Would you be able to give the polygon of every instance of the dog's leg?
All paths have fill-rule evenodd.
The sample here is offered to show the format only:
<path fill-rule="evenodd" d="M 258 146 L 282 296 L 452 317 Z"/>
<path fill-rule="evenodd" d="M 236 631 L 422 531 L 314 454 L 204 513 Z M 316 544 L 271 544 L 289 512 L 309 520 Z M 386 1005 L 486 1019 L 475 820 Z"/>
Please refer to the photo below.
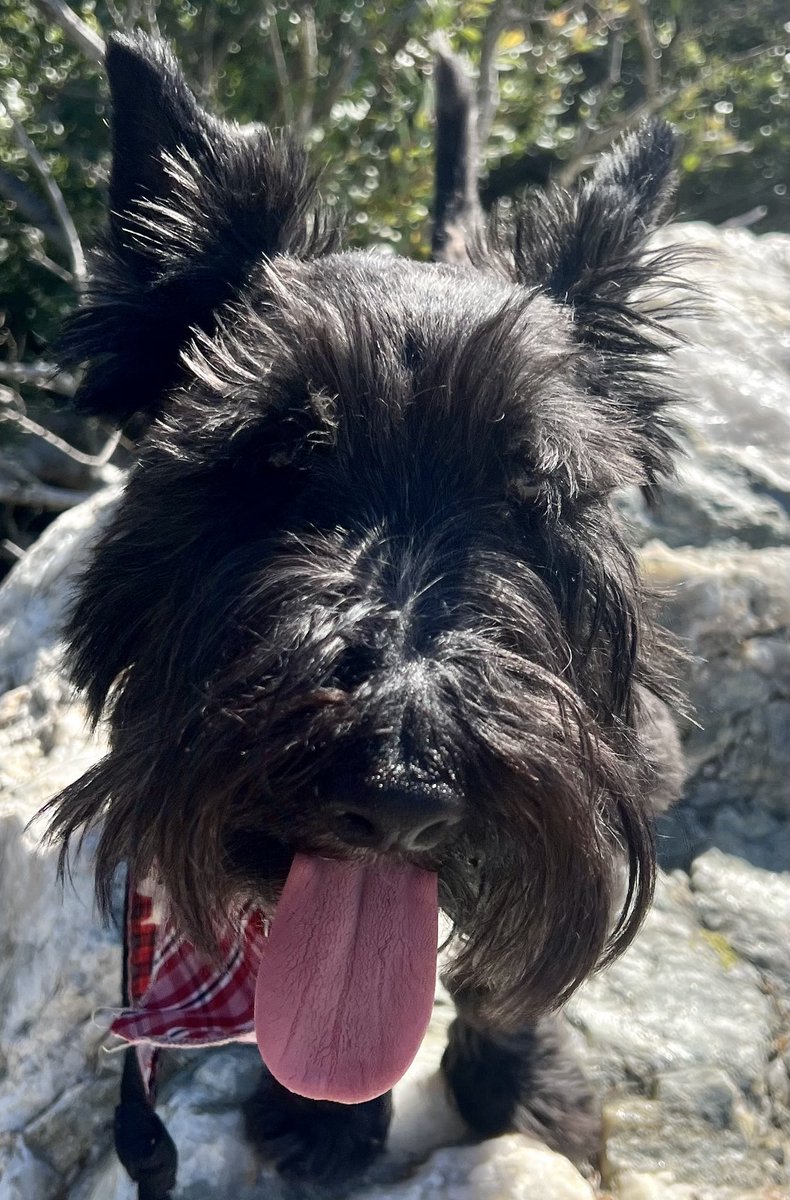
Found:
<path fill-rule="evenodd" d="M 489 1138 L 512 1130 L 532 1135 L 575 1161 L 594 1159 L 600 1146 L 600 1123 L 592 1090 L 574 1058 L 558 1017 L 547 1017 L 514 1033 L 502 1033 L 476 1021 L 464 1006 L 449 1030 L 449 1040 L 441 1065 L 461 1116 L 477 1134 Z"/>
<path fill-rule="evenodd" d="M 282 1175 L 293 1180 L 309 1180 L 327 1185 L 339 1184 L 365 1170 L 382 1150 L 391 1118 L 391 1092 L 361 1104 L 344 1104 L 306 1099 L 288 1091 L 264 1069 L 254 1094 L 244 1103 L 244 1114 L 247 1137 L 264 1160 L 273 1164 Z"/>

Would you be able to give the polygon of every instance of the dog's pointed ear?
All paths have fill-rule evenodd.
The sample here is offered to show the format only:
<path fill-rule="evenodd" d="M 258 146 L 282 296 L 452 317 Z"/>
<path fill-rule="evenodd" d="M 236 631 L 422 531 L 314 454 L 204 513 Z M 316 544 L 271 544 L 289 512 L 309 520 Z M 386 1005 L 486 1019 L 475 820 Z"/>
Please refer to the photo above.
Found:
<path fill-rule="evenodd" d="M 91 277 L 83 305 L 67 324 L 57 352 L 62 364 L 72 367 L 88 363 L 74 402 L 79 410 L 123 423 L 135 414 L 156 417 L 183 369 L 180 356 L 195 330 L 212 333 L 219 308 L 239 297 L 258 263 L 282 253 L 304 258 L 332 249 L 337 239 L 318 206 L 315 177 L 303 148 L 289 133 L 273 133 L 263 124 L 243 127 L 214 118 L 202 109 L 191 92 L 170 49 L 160 41 L 142 34 L 111 36 L 106 59 L 112 102 L 112 161 L 109 190 L 110 214 L 107 235 L 93 259 Z"/>
<path fill-rule="evenodd" d="M 127 35 L 114 34 L 108 38 L 105 63 L 111 98 L 112 163 L 109 188 L 110 222 L 122 227 L 123 217 L 141 200 L 165 199 L 170 189 L 165 167 L 164 154 L 175 155 L 181 150 L 201 158 L 209 131 L 209 121 L 190 91 L 174 56 L 166 44 L 143 34 Z"/>
<path fill-rule="evenodd" d="M 445 262 L 467 262 L 469 257 L 467 245 L 478 239 L 484 223 L 478 188 L 479 164 L 476 99 L 472 81 L 461 59 L 452 53 L 444 35 L 435 34 L 431 41 L 435 56 L 434 77 L 436 125 L 434 214 L 431 249 L 433 261 Z"/>
<path fill-rule="evenodd" d="M 557 188 L 532 196 L 518 213 L 513 244 L 514 269 L 520 283 L 541 288 L 555 299 L 580 309 L 630 294 L 643 282 L 638 268 L 647 237 L 663 220 L 675 189 L 675 136 L 669 124 L 654 118 L 623 137 L 619 144 L 602 158 L 591 176 L 568 191 Z"/>
<path fill-rule="evenodd" d="M 504 247 L 505 267 L 522 285 L 541 292 L 570 311 L 572 335 L 580 346 L 594 351 L 579 357 L 579 373 L 591 393 L 611 402 L 613 412 L 629 421 L 636 455 L 642 460 L 647 485 L 670 470 L 674 447 L 668 400 L 673 399 L 656 365 L 656 357 L 677 341 L 666 321 L 683 304 L 677 301 L 683 290 L 676 273 L 685 255 L 675 248 L 651 248 L 647 241 L 667 215 L 675 190 L 676 137 L 670 125 L 653 118 L 625 136 L 598 164 L 592 174 L 568 190 L 555 187 L 530 197 L 518 213 L 509 243 Z"/>

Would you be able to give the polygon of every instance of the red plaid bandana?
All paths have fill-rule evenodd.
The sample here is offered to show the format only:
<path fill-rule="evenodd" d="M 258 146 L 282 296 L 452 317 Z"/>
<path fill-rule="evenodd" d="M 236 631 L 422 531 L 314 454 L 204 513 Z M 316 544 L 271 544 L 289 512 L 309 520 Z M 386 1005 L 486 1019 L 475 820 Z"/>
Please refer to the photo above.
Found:
<path fill-rule="evenodd" d="M 254 1001 L 256 978 L 265 936 L 265 917 L 258 908 L 248 909 L 222 943 L 223 958 L 220 964 L 211 964 L 168 920 L 163 895 L 153 880 L 129 884 L 126 938 L 128 1007 L 112 1021 L 111 1032 L 130 1042 L 137 1043 L 143 1077 L 150 1086 L 154 1059 L 153 1047 L 205 1047 L 239 1040 L 254 1042 Z"/>

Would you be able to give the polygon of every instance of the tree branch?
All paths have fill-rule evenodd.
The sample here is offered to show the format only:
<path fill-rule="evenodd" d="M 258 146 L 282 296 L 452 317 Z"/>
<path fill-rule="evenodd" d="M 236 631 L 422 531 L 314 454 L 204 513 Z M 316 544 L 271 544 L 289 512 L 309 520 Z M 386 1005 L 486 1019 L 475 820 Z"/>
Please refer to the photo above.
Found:
<path fill-rule="evenodd" d="M 477 99 L 477 128 L 478 146 L 485 147 L 488 141 L 491 126 L 498 104 L 498 73 L 496 65 L 496 45 L 500 34 L 503 30 L 508 18 L 511 0 L 495 0 L 486 23 L 481 51 Z"/>
<path fill-rule="evenodd" d="M 156 8 L 156 3 L 151 0 L 145 0 L 143 5 L 146 19 L 150 33 L 155 37 L 161 37 L 161 32 L 159 26 Z"/>
<path fill-rule="evenodd" d="M 274 61 L 283 114 L 285 123 L 289 125 L 294 124 L 294 111 L 287 66 L 277 23 L 277 9 L 275 3 L 270 3 L 265 7 L 268 19 L 268 33 Z"/>
<path fill-rule="evenodd" d="M 0 555 L 9 561 L 13 563 L 24 557 L 25 550 L 7 538 L 0 539 Z"/>
<path fill-rule="evenodd" d="M 620 133 L 632 128 L 644 118 L 657 112 L 681 91 L 681 86 L 665 89 L 661 93 L 650 99 L 640 103 L 623 113 L 618 114 L 605 128 L 592 135 L 587 141 L 581 154 L 574 154 L 573 158 L 566 162 L 558 173 L 557 178 L 561 186 L 568 187 L 589 163 L 590 159 L 607 150 Z"/>
<path fill-rule="evenodd" d="M 336 55 L 336 64 L 333 76 L 323 80 L 322 88 L 316 102 L 314 102 L 314 117 L 325 118 L 330 116 L 332 108 L 336 102 L 349 88 L 359 61 L 359 48 L 345 41 L 339 48 Z"/>
<path fill-rule="evenodd" d="M 302 21 L 300 33 L 300 45 L 302 72 L 303 91 L 298 120 L 298 128 L 303 138 L 308 134 L 312 123 L 318 67 L 318 52 L 315 14 L 312 4 L 306 3 L 300 11 Z"/>
<path fill-rule="evenodd" d="M 214 57 L 214 36 L 215 30 L 214 5 L 206 4 L 203 8 L 202 16 L 200 66 L 201 81 L 200 86 L 200 98 L 213 98 L 216 80 L 216 75 Z"/>
<path fill-rule="evenodd" d="M 13 406 L 21 401 L 19 395 L 10 389 L 0 386 L 0 413 L 0 420 L 8 420 L 28 432 L 33 434 L 74 461 L 89 467 L 100 467 L 106 465 L 117 447 L 120 439 L 120 431 L 113 433 L 98 454 L 94 455 L 83 452 L 74 447 L 54 433 Z"/>
<path fill-rule="evenodd" d="M 105 47 L 103 40 L 67 5 L 60 0 L 34 0 L 38 7 L 49 14 L 53 21 L 63 29 L 74 43 L 90 61 L 100 64 L 104 61 Z"/>
<path fill-rule="evenodd" d="M 32 363 L 0 362 L 0 379 L 10 384 L 30 384 L 44 390 L 68 397 L 73 396 L 76 386 L 76 381 L 70 374 L 61 372 L 52 364 L 44 362 Z"/>
<path fill-rule="evenodd" d="M 106 7 L 112 21 L 117 29 L 123 29 L 127 28 L 127 20 L 114 2 L 114 0 L 105 0 Z"/>
<path fill-rule="evenodd" d="M 609 32 L 609 62 L 606 80 L 600 84 L 596 98 L 581 129 L 574 148 L 574 161 L 583 159 L 595 134 L 601 131 L 596 127 L 606 101 L 616 85 L 620 83 L 624 42 L 623 34 L 619 26 L 612 24 L 608 26 Z"/>
<path fill-rule="evenodd" d="M 38 509 L 55 512 L 65 511 L 90 498 L 95 493 L 87 491 L 76 491 L 44 484 L 11 460 L 4 456 L 0 458 L 0 504 Z"/>
<path fill-rule="evenodd" d="M 61 249 L 68 251 L 68 244 L 61 228 L 52 218 L 50 209 L 38 194 L 5 167 L 0 164 L 0 194 L 15 207 L 22 220 L 38 228 L 44 235 Z"/>
<path fill-rule="evenodd" d="M 73 274 L 78 284 L 84 283 L 86 276 L 85 258 L 78 234 L 60 188 L 49 166 L 27 134 L 20 122 L 11 114 L 5 104 L 0 100 L 0 113 L 4 113 L 10 120 L 16 141 L 29 157 L 31 163 L 39 177 L 54 214 L 66 240 Z"/>
<path fill-rule="evenodd" d="M 34 247 L 30 251 L 30 261 L 42 267 L 58 278 L 72 287 L 77 286 L 73 274 L 47 255 L 39 248 Z"/>
<path fill-rule="evenodd" d="M 635 25 L 637 38 L 641 47 L 644 70 L 644 82 L 646 95 L 649 101 L 654 99 L 659 95 L 661 88 L 661 51 L 657 44 L 648 0 L 630 0 L 630 12 Z"/>

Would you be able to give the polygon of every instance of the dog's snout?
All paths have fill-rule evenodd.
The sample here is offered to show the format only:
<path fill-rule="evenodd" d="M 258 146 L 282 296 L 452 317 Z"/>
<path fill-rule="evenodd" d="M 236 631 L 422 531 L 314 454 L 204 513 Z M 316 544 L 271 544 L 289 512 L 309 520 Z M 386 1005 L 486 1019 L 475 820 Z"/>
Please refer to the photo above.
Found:
<path fill-rule="evenodd" d="M 425 851 L 434 849 L 446 840 L 460 820 L 460 815 L 444 796 L 425 790 L 387 790 L 373 794 L 369 802 L 359 802 L 336 806 L 332 819 L 331 832 L 349 846 L 383 850 L 399 849 L 414 851 Z"/>

